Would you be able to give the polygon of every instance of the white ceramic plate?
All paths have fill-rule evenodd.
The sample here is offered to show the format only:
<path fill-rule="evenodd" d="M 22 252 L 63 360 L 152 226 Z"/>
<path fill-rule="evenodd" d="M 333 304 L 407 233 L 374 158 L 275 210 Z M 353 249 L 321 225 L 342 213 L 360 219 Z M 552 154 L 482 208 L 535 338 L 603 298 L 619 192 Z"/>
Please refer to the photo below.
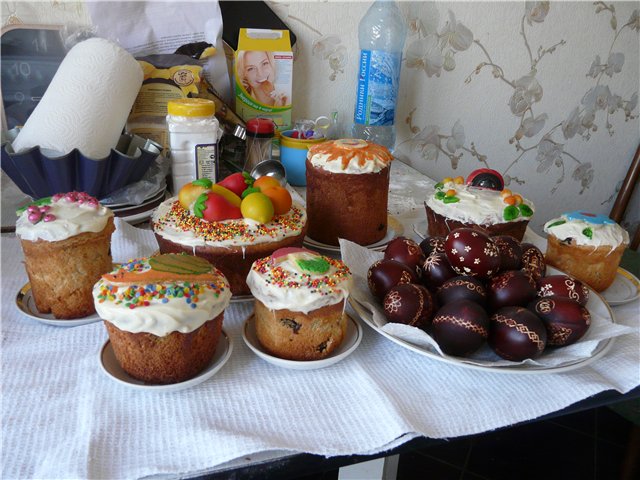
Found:
<path fill-rule="evenodd" d="M 99 359 L 100 365 L 104 373 L 110 378 L 116 382 L 131 388 L 142 390 L 157 392 L 166 392 L 182 390 L 199 384 L 207 380 L 217 373 L 228 360 L 230 358 L 233 348 L 232 340 L 223 329 L 213 358 L 209 365 L 197 376 L 186 381 L 167 385 L 148 384 L 142 381 L 129 376 L 121 367 L 116 358 L 109 339 L 101 349 L 99 355 Z"/>
<path fill-rule="evenodd" d="M 232 295 L 230 302 L 231 303 L 238 303 L 250 301 L 253 301 L 254 298 L 253 295 L 247 294 L 249 295 Z"/>
<path fill-rule="evenodd" d="M 352 353 L 358 346 L 362 339 L 363 333 L 362 328 L 358 321 L 347 315 L 347 330 L 346 335 L 341 345 L 326 358 L 320 360 L 302 361 L 298 361 L 282 359 L 271 355 L 265 351 L 258 341 L 255 330 L 254 314 L 252 314 L 245 322 L 243 329 L 243 338 L 248 347 L 258 356 L 268 362 L 274 365 L 285 368 L 299 370 L 310 370 L 324 368 L 332 365 L 342 360 Z"/>
<path fill-rule="evenodd" d="M 349 300 L 351 305 L 358 315 L 371 327 L 379 333 L 397 344 L 403 347 L 432 359 L 462 367 L 500 373 L 519 374 L 559 373 L 583 367 L 600 358 L 607 353 L 615 341 L 615 337 L 600 341 L 590 357 L 570 361 L 563 364 L 549 367 L 532 365 L 481 365 L 461 357 L 442 356 L 437 353 L 394 336 L 383 330 L 374 322 L 372 313 L 350 295 Z M 609 306 L 596 292 L 590 289 L 590 295 L 587 307 L 590 312 L 596 313 L 610 322 L 615 323 L 614 316 Z M 562 273 L 550 267 L 551 273 Z"/>
<path fill-rule="evenodd" d="M 391 240 L 398 236 L 402 235 L 404 230 L 402 225 L 396 218 L 389 214 L 388 219 L 388 224 L 387 233 L 383 239 L 373 244 L 364 246 L 369 249 L 379 251 L 383 251 Z M 317 241 L 307 236 L 304 239 L 303 244 L 309 248 L 340 253 L 340 249 L 339 245 L 337 246 L 325 244 Z"/>
<path fill-rule="evenodd" d="M 16 306 L 23 314 L 42 323 L 55 326 L 68 327 L 73 327 L 101 321 L 101 318 L 96 314 L 81 318 L 75 319 L 56 319 L 53 314 L 43 314 L 38 311 L 34 301 L 31 288 L 30 283 L 26 283 L 19 291 L 16 297 Z"/>
<path fill-rule="evenodd" d="M 156 190 L 148 194 L 139 206 L 150 201 L 161 193 L 165 192 L 166 188 L 165 182 L 161 182 L 164 183 Z M 110 204 L 101 202 L 102 205 L 107 207 L 113 210 L 116 210 L 123 207 L 131 207 L 136 205 L 129 203 L 116 203 Z"/>
<path fill-rule="evenodd" d="M 164 189 L 152 197 L 143 201 L 143 203 L 136 205 L 126 205 L 119 207 L 109 207 L 113 212 L 120 214 L 119 216 L 125 216 L 129 212 L 144 208 L 153 205 L 152 209 L 153 208 L 164 200 L 166 193 Z"/>
<path fill-rule="evenodd" d="M 602 296 L 609 305 L 614 306 L 621 305 L 632 301 L 640 297 L 640 280 L 632 274 L 623 268 L 619 267 L 617 271 L 616 277 L 612 285 L 607 289 L 601 293 Z"/>

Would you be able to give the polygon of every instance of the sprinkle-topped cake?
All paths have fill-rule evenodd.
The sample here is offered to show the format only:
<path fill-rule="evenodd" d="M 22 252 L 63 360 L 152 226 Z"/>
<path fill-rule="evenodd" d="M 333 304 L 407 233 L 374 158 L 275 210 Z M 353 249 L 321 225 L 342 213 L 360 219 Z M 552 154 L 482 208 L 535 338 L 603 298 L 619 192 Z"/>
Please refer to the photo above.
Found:
<path fill-rule="evenodd" d="M 110 240 L 114 229 L 114 212 L 99 204 L 97 199 L 83 192 L 67 192 L 38 200 L 17 211 L 16 232 L 21 241 L 32 293 L 37 308 L 40 313 L 52 313 L 58 319 L 70 319 L 81 318 L 95 313 L 91 291 L 93 285 L 103 274 L 111 269 Z"/>
<path fill-rule="evenodd" d="M 390 166 L 393 156 L 386 147 L 357 139 L 341 139 L 313 145 L 309 149 L 306 164 L 307 188 L 306 200 L 309 217 L 309 236 L 316 241 L 330 245 L 338 245 L 338 239 L 343 238 L 362 245 L 374 244 L 386 236 L 388 219 L 388 197 Z"/>
<path fill-rule="evenodd" d="M 521 241 L 529 221 L 534 212 L 533 203 L 503 186 L 502 177 L 495 171 L 483 169 L 472 173 L 466 181 L 461 177 L 452 178 L 448 177 L 437 183 L 425 202 L 428 224 L 428 235 L 432 237 L 445 236 L 452 230 L 465 227 L 476 228 L 492 236 L 509 235 Z"/>
<path fill-rule="evenodd" d="M 292 203 L 289 193 L 282 187 L 269 185 L 267 180 L 256 180 L 257 188 L 250 179 L 251 186 L 244 185 L 245 194 L 244 199 L 218 184 L 214 185 L 201 180 L 185 185 L 178 196 L 165 201 L 155 211 L 152 218 L 153 229 L 162 254 L 184 252 L 203 257 L 222 271 L 229 281 L 234 295 L 246 295 L 250 293 L 246 283 L 246 277 L 254 261 L 270 254 L 276 249 L 291 246 L 301 246 L 307 229 L 307 212 L 301 205 Z M 190 189 L 194 189 L 195 193 L 184 193 Z"/>
<path fill-rule="evenodd" d="M 262 346 L 273 355 L 291 360 L 312 360 L 326 357 L 340 345 L 346 332 L 345 302 L 349 293 L 351 274 L 347 266 L 341 261 L 302 248 L 285 248 L 275 251 L 271 256 L 257 260 L 252 266 L 247 282 L 255 299 L 255 320 L 256 334 Z"/>
<path fill-rule="evenodd" d="M 96 310 L 105 323 L 115 356 L 125 371 L 135 378 L 154 383 L 174 383 L 191 378 L 203 370 L 213 357 L 221 332 L 224 310 L 228 306 L 231 296 L 229 284 L 223 274 L 204 259 L 184 254 L 162 254 L 157 256 L 132 260 L 103 275 L 93 288 L 93 294 Z"/>
<path fill-rule="evenodd" d="M 597 291 L 602 291 L 608 288 L 613 282 L 623 253 L 629 242 L 628 232 L 607 216 L 580 211 L 566 212 L 558 218 L 548 221 L 543 228 L 548 235 L 546 257 L 547 263 L 584 282 Z"/>

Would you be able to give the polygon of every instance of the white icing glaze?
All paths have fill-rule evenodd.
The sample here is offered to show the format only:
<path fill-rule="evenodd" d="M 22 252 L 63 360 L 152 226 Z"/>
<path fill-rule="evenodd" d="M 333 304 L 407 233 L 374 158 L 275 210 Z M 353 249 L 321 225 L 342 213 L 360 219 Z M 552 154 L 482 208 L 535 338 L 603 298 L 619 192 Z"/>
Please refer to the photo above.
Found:
<path fill-rule="evenodd" d="M 231 296 L 230 286 L 224 275 L 218 272 L 215 289 L 205 287 L 197 296 L 196 308 L 192 308 L 185 297 L 165 296 L 166 304 L 159 298 L 150 298 L 148 306 L 140 306 L 132 309 L 126 306 L 124 302 L 118 300 L 118 295 L 136 283 L 119 284 L 110 282 L 102 278 L 94 285 L 93 292 L 96 311 L 101 318 L 114 324 L 118 329 L 133 333 L 150 333 L 160 337 L 168 335 L 172 332 L 189 333 L 195 330 L 208 321 L 217 317 L 229 305 Z M 98 297 L 105 285 L 117 290 L 111 292 L 116 299 L 108 299 L 101 301 Z M 185 285 L 179 279 L 180 275 L 175 275 L 176 280 L 157 283 L 152 284 L 156 286 L 170 287 Z M 213 285 L 205 282 L 189 282 L 204 285 Z M 138 285 L 144 287 L 145 283 Z"/>
<path fill-rule="evenodd" d="M 321 274 L 302 273 L 295 260 L 301 256 L 290 256 L 273 267 L 268 262 L 262 270 L 260 266 L 265 264 L 264 259 L 254 263 L 247 279 L 247 283 L 254 297 L 259 300 L 271 310 L 286 309 L 307 314 L 312 311 L 323 307 L 336 304 L 348 298 L 351 281 L 351 275 L 347 268 L 341 261 L 333 260 L 328 272 Z M 294 287 L 278 285 L 273 279 L 273 268 L 281 268 L 287 278 L 296 283 Z M 310 284 L 315 280 L 320 280 L 327 277 L 335 278 L 334 286 L 321 281 L 315 286 Z"/>
<path fill-rule="evenodd" d="M 292 209 L 282 216 L 283 225 L 287 224 L 294 215 L 300 214 L 300 220 L 292 227 L 286 228 L 276 223 L 278 217 L 265 225 L 250 219 L 238 219 L 226 220 L 216 223 L 220 225 L 239 225 L 247 231 L 246 235 L 237 235 L 230 238 L 217 240 L 208 239 L 196 232 L 193 228 L 184 230 L 179 227 L 175 218 L 171 216 L 171 207 L 178 197 L 173 197 L 160 204 L 152 215 L 153 231 L 166 239 L 178 244 L 195 247 L 202 246 L 225 247 L 255 245 L 253 244 L 276 242 L 288 237 L 299 235 L 307 221 L 306 210 L 301 205 L 294 203 Z"/>
<path fill-rule="evenodd" d="M 446 181 L 443 190 L 445 192 L 450 189 L 456 190 L 456 195 L 461 201 L 447 204 L 433 196 L 437 190 L 432 190 L 427 199 L 426 203 L 434 212 L 447 218 L 465 223 L 470 223 L 480 225 L 490 225 L 527 220 L 532 217 L 519 216 L 512 220 L 504 220 L 503 211 L 507 205 L 503 200 L 499 191 L 477 188 Z M 523 198 L 523 203 L 535 211 L 533 203 Z"/>
<path fill-rule="evenodd" d="M 573 239 L 577 245 L 597 247 L 604 246 L 610 246 L 613 250 L 622 244 L 629 245 L 629 237 L 628 232 L 618 225 L 613 223 L 607 224 L 595 224 L 577 219 L 570 220 L 564 215 L 561 216 L 545 223 L 544 228 L 545 233 L 552 235 L 561 241 L 565 241 L 568 239 Z M 592 232 L 592 239 L 582 233 L 586 228 L 590 228 Z M 550 225 L 561 220 L 565 220 L 565 223 L 551 227 Z"/>
<path fill-rule="evenodd" d="M 28 220 L 29 213 L 25 210 L 18 218 L 16 222 L 16 233 L 22 239 L 32 241 L 42 240 L 49 241 L 60 241 L 82 233 L 89 232 L 97 233 L 104 229 L 109 219 L 115 215 L 111 210 L 103 206 L 96 207 L 83 203 L 73 202 L 64 197 L 51 201 L 49 213 L 55 216 L 55 220 L 49 222 L 41 221 L 34 224 Z"/>
<path fill-rule="evenodd" d="M 351 139 L 343 139 L 334 141 L 335 148 L 328 152 L 310 153 L 308 157 L 310 162 L 313 166 L 333 173 L 354 174 L 359 174 L 376 173 L 389 166 L 389 160 L 366 151 L 370 144 L 363 140 Z M 344 152 L 345 156 L 351 156 L 346 165 L 340 152 Z M 362 149 L 361 153 L 358 152 Z"/>

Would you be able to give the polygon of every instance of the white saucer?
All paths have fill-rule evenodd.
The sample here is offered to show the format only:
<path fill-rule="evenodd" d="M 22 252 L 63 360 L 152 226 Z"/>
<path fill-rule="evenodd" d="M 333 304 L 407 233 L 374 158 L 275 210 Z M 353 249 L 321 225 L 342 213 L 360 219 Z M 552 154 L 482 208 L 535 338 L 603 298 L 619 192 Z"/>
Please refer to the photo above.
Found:
<path fill-rule="evenodd" d="M 377 242 L 369 245 L 366 245 L 365 248 L 378 251 L 383 251 L 391 240 L 403 234 L 403 226 L 396 218 L 391 215 L 388 215 L 388 225 L 387 232 L 384 238 Z M 306 235 L 302 243 L 306 246 L 312 249 L 316 249 L 340 253 L 340 246 L 330 245 L 317 241 Z"/>
<path fill-rule="evenodd" d="M 230 357 L 233 349 L 233 342 L 223 329 L 213 358 L 209 365 L 197 376 L 186 381 L 173 384 L 160 385 L 156 384 L 148 384 L 129 375 L 122 369 L 116 358 L 109 340 L 108 339 L 100 351 L 99 356 L 100 365 L 104 373 L 110 378 L 116 382 L 131 388 L 142 390 L 158 392 L 166 392 L 182 390 L 197 385 L 207 380 L 220 370 Z"/>
<path fill-rule="evenodd" d="M 362 328 L 358 321 L 345 314 L 347 318 L 347 329 L 345 337 L 340 346 L 327 357 L 320 360 L 298 361 L 283 359 L 273 356 L 265 351 L 258 341 L 255 330 L 254 314 L 252 313 L 245 322 L 243 329 L 243 338 L 248 347 L 257 355 L 264 360 L 274 365 L 285 368 L 297 370 L 310 370 L 324 368 L 334 364 L 342 360 L 352 353 L 358 346 L 362 340 L 363 334 Z"/>
<path fill-rule="evenodd" d="M 636 299 L 640 296 L 640 280 L 632 274 L 619 266 L 615 279 L 611 286 L 601 293 L 601 295 L 610 306 L 615 306 L 624 304 L 632 301 Z"/>
<path fill-rule="evenodd" d="M 53 314 L 43 314 L 38 311 L 32 293 L 30 283 L 26 283 L 19 291 L 16 297 L 16 306 L 23 314 L 42 323 L 50 325 L 66 327 L 73 327 L 101 321 L 101 318 L 96 314 L 81 318 L 73 319 L 56 319 Z"/>

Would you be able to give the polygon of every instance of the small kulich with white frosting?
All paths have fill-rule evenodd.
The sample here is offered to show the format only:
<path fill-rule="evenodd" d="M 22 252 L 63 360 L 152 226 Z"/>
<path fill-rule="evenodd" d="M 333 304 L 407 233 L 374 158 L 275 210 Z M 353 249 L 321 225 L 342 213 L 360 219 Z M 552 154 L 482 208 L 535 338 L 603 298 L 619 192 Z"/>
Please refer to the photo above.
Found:
<path fill-rule="evenodd" d="M 452 178 L 448 177 L 437 183 L 425 202 L 428 226 L 427 234 L 431 237 L 446 237 L 450 231 L 460 228 L 475 228 L 490 236 L 509 235 L 521 242 L 530 219 L 534 212 L 534 207 L 532 202 L 504 187 L 501 175 L 496 170 L 480 169 L 471 173 L 466 181 L 461 177 Z"/>
<path fill-rule="evenodd" d="M 221 334 L 224 312 L 230 301 L 231 295 L 228 281 L 223 274 L 204 259 L 184 254 L 162 254 L 153 257 L 131 260 L 102 277 L 92 289 L 96 310 L 104 321 L 115 356 L 122 368 L 131 376 L 149 383 L 166 384 L 184 381 L 197 375 L 212 361 Z"/>
<path fill-rule="evenodd" d="M 306 196 L 309 225 L 308 236 L 315 240 L 328 245 L 338 245 L 338 239 L 343 238 L 362 245 L 368 245 L 378 242 L 386 236 L 388 219 L 388 200 L 390 165 L 393 157 L 389 150 L 383 146 L 356 139 L 340 139 L 310 146 L 306 162 L 306 177 L 307 183 Z"/>
<path fill-rule="evenodd" d="M 265 350 L 276 357 L 292 360 L 315 360 L 327 357 L 341 344 L 346 333 L 347 319 L 344 313 L 345 303 L 349 293 L 351 273 L 344 263 L 309 250 L 298 248 L 284 248 L 276 251 L 270 256 L 254 262 L 246 282 L 255 298 L 255 325 L 257 338 Z"/>
<path fill-rule="evenodd" d="M 547 263 L 582 281 L 598 292 L 605 290 L 613 283 L 622 255 L 629 242 L 628 232 L 607 216 L 578 211 L 564 213 L 558 218 L 548 221 L 544 226 L 544 231 L 548 234 L 545 258 Z"/>
<path fill-rule="evenodd" d="M 272 220 L 264 224 L 245 218 L 241 218 L 210 222 L 196 216 L 192 210 L 183 208 L 176 196 L 165 201 L 157 208 L 152 217 L 152 225 L 161 253 L 187 253 L 204 258 L 221 270 L 230 282 L 232 293 L 237 296 L 250 294 L 246 279 L 253 262 L 272 253 L 279 248 L 294 246 L 301 246 L 307 230 L 307 214 L 303 206 L 294 203 L 289 211 L 284 214 L 275 216 Z"/>
<path fill-rule="evenodd" d="M 16 233 L 20 239 L 25 259 L 25 264 L 35 305 L 40 313 L 52 313 L 56 319 L 72 319 L 85 317 L 95 313 L 92 295 L 92 287 L 102 274 L 112 269 L 110 250 L 111 236 L 115 229 L 113 212 L 100 204 L 97 199 L 82 192 L 69 192 L 37 200 L 17 212 Z"/>

